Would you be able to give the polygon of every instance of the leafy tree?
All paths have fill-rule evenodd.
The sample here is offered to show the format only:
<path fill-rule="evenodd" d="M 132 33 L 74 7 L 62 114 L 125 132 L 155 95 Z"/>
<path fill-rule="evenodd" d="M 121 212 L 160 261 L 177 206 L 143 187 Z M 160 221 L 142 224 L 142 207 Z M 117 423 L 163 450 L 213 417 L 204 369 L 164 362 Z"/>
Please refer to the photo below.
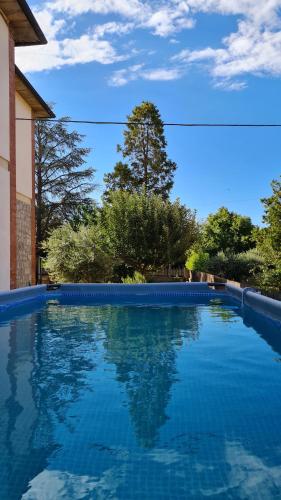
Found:
<path fill-rule="evenodd" d="M 104 178 L 106 186 L 105 196 L 108 197 L 110 191 L 114 191 L 122 189 L 130 192 L 143 193 L 147 195 L 152 193 L 161 195 L 164 199 L 168 198 L 171 189 L 173 185 L 173 176 L 176 169 L 176 164 L 168 159 L 166 149 L 167 144 L 164 133 L 164 126 L 158 109 L 152 102 L 142 102 L 142 104 L 134 108 L 131 115 L 128 116 L 128 123 L 127 128 L 124 133 L 124 147 L 118 146 L 118 151 L 122 153 L 123 157 L 128 163 L 118 162 L 112 174 L 106 174 Z"/>
<path fill-rule="evenodd" d="M 270 197 L 262 199 L 265 209 L 263 220 L 267 227 L 265 227 L 256 231 L 257 246 L 260 252 L 264 256 L 265 263 L 260 281 L 260 286 L 266 290 L 281 290 L 281 176 L 279 180 L 274 180 L 271 184 L 273 193 Z"/>
<path fill-rule="evenodd" d="M 265 231 L 266 237 L 269 240 L 273 250 L 280 254 L 281 259 L 281 175 L 279 180 L 274 180 L 271 184 L 272 189 L 273 193 L 269 198 L 265 198 L 261 200 L 265 207 L 265 213 L 263 217 L 263 221 L 267 226 Z"/>
<path fill-rule="evenodd" d="M 122 191 L 112 193 L 110 203 L 105 204 L 102 213 L 103 224 L 111 246 L 113 254 L 127 265 L 142 273 L 148 268 L 157 268 L 174 264 L 184 262 L 186 250 L 191 246 L 195 239 L 197 232 L 197 226 L 194 212 L 182 205 L 178 200 L 174 203 L 163 200 L 162 196 L 152 195 L 148 197 L 144 194 L 132 194 Z"/>
<path fill-rule="evenodd" d="M 42 255 L 42 243 L 48 236 L 52 230 L 67 221 L 79 216 L 83 206 L 90 207 L 92 202 L 88 195 L 94 189 L 93 178 L 94 168 L 84 168 L 89 149 L 81 146 L 83 136 L 75 131 L 69 132 L 67 128 L 62 122 L 54 123 L 46 121 L 40 121 L 35 124 L 35 181 L 36 203 L 37 243 L 37 254 Z"/>
<path fill-rule="evenodd" d="M 207 272 L 206 271 L 208 264 L 209 258 L 209 254 L 205 252 L 192 250 L 186 262 L 186 268 L 191 271 Z"/>
<path fill-rule="evenodd" d="M 108 252 L 108 247 L 107 242 L 101 230 L 98 226 L 80 226 L 78 230 L 74 231 L 70 224 L 66 224 L 54 230 L 43 246 L 47 254 L 44 265 L 50 276 L 55 281 L 64 282 L 87 283 L 105 281 L 111 277 L 112 271 L 112 260 Z"/>
<path fill-rule="evenodd" d="M 210 214 L 202 228 L 201 242 L 203 250 L 211 255 L 215 255 L 221 251 L 227 254 L 232 253 L 234 254 L 244 252 L 254 247 L 255 243 L 253 235 L 254 226 L 249 217 L 243 216 L 231 211 L 224 207 L 222 207 L 214 214 Z"/>

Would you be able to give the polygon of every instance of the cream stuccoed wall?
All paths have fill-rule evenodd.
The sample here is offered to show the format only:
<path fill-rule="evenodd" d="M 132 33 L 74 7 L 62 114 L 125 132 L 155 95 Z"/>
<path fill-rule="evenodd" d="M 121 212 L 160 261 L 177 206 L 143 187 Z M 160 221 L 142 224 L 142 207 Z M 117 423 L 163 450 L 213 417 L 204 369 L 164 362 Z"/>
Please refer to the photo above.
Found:
<path fill-rule="evenodd" d="M 2 17 L 0 12 L 0 290 L 10 290 L 10 177 L 8 161 L 10 156 L 9 127 L 9 32 L 5 21 Z"/>
<path fill-rule="evenodd" d="M 9 31 L 7 25 L 0 12 L 0 157 L 4 158 L 4 159 L 9 161 L 9 150 L 10 146 L 9 139 Z"/>
<path fill-rule="evenodd" d="M 7 161 L 0 157 L 0 290 L 10 290 L 10 178 Z"/>
<path fill-rule="evenodd" d="M 32 197 L 32 121 L 23 121 L 17 120 L 16 123 L 16 189 L 17 193 L 31 199 Z M 32 111 L 30 107 L 20 95 L 16 92 L 16 117 L 32 119 Z"/>

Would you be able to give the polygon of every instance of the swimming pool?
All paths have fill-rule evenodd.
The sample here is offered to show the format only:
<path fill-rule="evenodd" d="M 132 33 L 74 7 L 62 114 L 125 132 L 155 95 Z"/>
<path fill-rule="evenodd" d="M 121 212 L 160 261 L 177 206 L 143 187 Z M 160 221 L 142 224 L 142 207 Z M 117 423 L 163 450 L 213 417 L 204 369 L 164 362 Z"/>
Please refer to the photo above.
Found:
<path fill-rule="evenodd" d="M 261 499 L 281 498 L 281 324 L 259 314 L 249 307 L 242 309 L 239 301 L 225 293 L 204 291 L 187 295 L 170 288 L 171 292 L 149 296 L 143 292 L 132 298 L 126 294 L 96 296 L 88 293 L 52 291 L 31 301 L 23 301 L 15 308 L 7 308 L 0 316 L 0 469 L 1 499 L 148 499 Z"/>

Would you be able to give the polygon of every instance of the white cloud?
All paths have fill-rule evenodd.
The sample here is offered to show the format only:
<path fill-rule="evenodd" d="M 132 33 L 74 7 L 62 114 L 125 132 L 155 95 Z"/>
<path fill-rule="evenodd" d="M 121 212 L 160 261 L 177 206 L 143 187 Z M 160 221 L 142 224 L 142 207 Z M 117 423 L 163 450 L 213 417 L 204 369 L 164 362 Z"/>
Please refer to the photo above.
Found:
<path fill-rule="evenodd" d="M 112 64 L 129 58 L 136 54 L 141 55 L 127 43 L 126 55 L 119 47 L 117 43 L 121 36 L 126 36 L 138 29 L 148 30 L 152 34 L 163 38 L 168 37 L 170 44 L 177 40 L 172 36 L 183 30 L 194 28 L 197 13 L 212 13 L 237 16 L 237 30 L 224 38 L 219 46 L 214 47 L 208 46 L 193 50 L 187 47 L 176 55 L 164 69 L 136 70 L 137 65 L 132 65 L 128 68 L 115 71 L 110 80 L 110 85 L 120 85 L 139 78 L 154 80 L 170 80 L 181 77 L 192 64 L 198 64 L 209 72 L 216 88 L 231 90 L 242 90 L 247 84 L 240 78 L 249 74 L 281 76 L 281 0 L 78 0 L 53 0 L 45 3 L 34 12 L 49 41 L 46 47 L 26 47 L 17 50 L 17 62 L 24 71 L 38 71 L 89 62 L 97 62 L 103 64 Z M 102 16 L 114 15 L 117 20 L 95 25 L 91 24 L 93 17 L 89 15 L 89 24 L 85 33 L 79 33 L 79 16 L 88 13 L 94 13 L 95 23 L 99 22 Z M 72 37 L 70 31 L 74 23 L 78 35 Z"/>
<path fill-rule="evenodd" d="M 51 40 L 46 47 L 23 47 L 16 53 L 16 61 L 24 72 L 33 72 L 60 68 L 63 66 L 68 66 L 92 62 L 96 62 L 102 64 L 111 64 L 117 62 L 123 61 L 129 56 L 118 54 L 110 42 L 105 40 L 100 40 L 93 34 L 91 35 L 83 35 L 78 38 L 66 38 L 61 41 L 55 40 Z"/>
<path fill-rule="evenodd" d="M 118 87 L 126 85 L 128 82 L 133 81 L 138 79 L 141 73 L 143 67 L 144 66 L 142 64 L 131 66 L 128 68 L 114 71 L 109 80 L 109 85 L 111 86 Z"/>
<path fill-rule="evenodd" d="M 143 76 L 143 78 L 147 80 L 158 81 L 169 81 L 179 79 L 182 75 L 182 73 L 179 68 L 168 68 L 170 69 L 162 68 L 156 68 L 158 69 L 153 69 L 144 71 Z"/>
<path fill-rule="evenodd" d="M 200 63 L 207 63 L 210 73 L 215 79 L 217 87 L 235 90 L 240 90 L 245 87 L 245 83 L 231 80 L 241 76 L 249 74 L 281 76 L 281 31 L 271 30 L 265 26 L 258 26 L 250 20 L 238 22 L 238 31 L 223 39 L 223 48 L 216 49 L 209 47 L 199 50 L 192 51 L 185 49 L 172 58 L 173 62 L 185 64 Z"/>
<path fill-rule="evenodd" d="M 189 9 L 187 2 L 175 0 L 161 0 L 160 2 L 139 0 L 80 0 L 79 2 L 72 0 L 56 0 L 52 2 L 47 3 L 49 9 L 55 12 L 66 13 L 76 16 L 85 13 L 91 12 L 95 14 L 116 14 L 128 18 L 134 22 L 135 27 L 146 28 L 151 28 L 154 34 L 161 36 L 167 36 L 180 30 L 192 28 L 194 24 L 194 20 L 189 17 Z"/>
<path fill-rule="evenodd" d="M 84 13 L 92 12 L 96 14 L 118 14 L 130 18 L 141 15 L 145 7 L 142 1 L 136 0 L 78 0 L 80 1 L 72 0 L 55 0 L 55 1 L 47 3 L 48 8 L 54 11 L 68 13 L 71 15 L 78 15 Z"/>
<path fill-rule="evenodd" d="M 154 81 L 168 81 L 175 80 L 181 77 L 181 70 L 177 68 L 161 68 L 145 69 L 143 64 L 138 64 L 140 65 L 135 65 L 128 68 L 115 71 L 111 76 L 109 80 L 109 85 L 117 87 L 119 86 L 123 86 L 132 81 L 140 79 Z"/>
<path fill-rule="evenodd" d="M 184 29 L 190 29 L 194 27 L 195 23 L 194 19 L 186 17 L 186 12 L 182 12 L 182 10 L 180 7 L 176 8 L 174 7 L 164 7 L 159 9 L 152 13 L 148 19 L 142 21 L 142 26 L 153 29 L 154 34 L 164 37 L 168 36 L 176 32 L 180 31 Z"/>
<path fill-rule="evenodd" d="M 126 35 L 135 29 L 139 28 L 151 30 L 154 34 L 164 37 L 185 29 L 193 27 L 194 21 L 187 16 L 189 9 L 181 2 L 177 2 L 173 0 L 157 2 L 157 5 L 141 0 L 55 0 L 44 3 L 41 9 L 35 9 L 35 14 L 50 43 L 45 47 L 20 48 L 17 52 L 17 62 L 23 70 L 28 72 L 59 68 L 63 66 L 94 61 L 104 64 L 109 64 L 124 60 L 124 56 L 120 55 L 113 44 L 112 37 L 118 37 Z M 127 20 L 118 22 L 109 22 L 88 28 L 90 33 L 86 32 L 75 38 L 65 37 L 68 28 L 79 19 L 79 15 L 90 13 L 102 15 L 115 14 Z"/>
<path fill-rule="evenodd" d="M 50 12 L 47 8 L 43 8 L 43 10 L 35 10 L 35 12 L 34 13 L 39 24 L 44 33 L 49 37 L 47 38 L 53 40 L 60 31 L 65 27 L 66 23 L 65 19 L 61 18 L 60 19 L 56 19 L 51 11 Z"/>
<path fill-rule="evenodd" d="M 111 64 L 126 60 L 131 54 L 119 54 L 112 44 L 112 41 L 104 40 L 104 36 L 119 36 L 127 34 L 131 29 L 131 23 L 126 23 L 110 22 L 94 26 L 90 32 L 79 37 L 75 38 L 66 37 L 59 39 L 59 35 L 66 30 L 66 22 L 58 20 L 47 11 L 43 10 L 37 16 L 38 20 L 42 16 L 42 21 L 41 25 L 48 34 L 49 41 L 46 46 L 22 47 L 16 51 L 16 61 L 24 72 L 29 72 L 56 69 L 66 66 L 95 62 L 102 64 Z M 131 53 L 135 53 L 132 48 Z"/>
<path fill-rule="evenodd" d="M 124 35 L 129 33 L 133 30 L 134 26 L 133 23 L 125 23 L 111 22 L 107 22 L 109 23 L 102 24 L 95 26 L 94 33 L 95 31 L 95 36 L 98 38 L 103 38 L 104 36 L 109 34 L 113 35 L 120 35 L 118 36 Z"/>
<path fill-rule="evenodd" d="M 186 1 L 192 12 L 200 12 L 217 13 L 225 15 L 241 15 L 253 20 L 257 24 L 265 23 L 272 26 L 281 24 L 278 15 L 278 11 L 281 4 L 280 0 L 188 0 Z"/>
<path fill-rule="evenodd" d="M 214 87 L 218 89 L 229 91 L 240 91 L 245 89 L 246 87 L 247 89 L 247 83 L 243 81 L 234 81 L 226 79 L 223 80 L 214 82 Z"/>

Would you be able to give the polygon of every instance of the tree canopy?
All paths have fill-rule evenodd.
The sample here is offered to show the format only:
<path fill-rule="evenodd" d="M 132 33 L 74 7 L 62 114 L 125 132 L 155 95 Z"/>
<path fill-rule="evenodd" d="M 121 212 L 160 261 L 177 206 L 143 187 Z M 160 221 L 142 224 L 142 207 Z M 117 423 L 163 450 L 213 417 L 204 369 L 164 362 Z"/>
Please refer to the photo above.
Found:
<path fill-rule="evenodd" d="M 263 217 L 263 221 L 266 225 L 266 236 L 268 240 L 269 240 L 273 250 L 278 252 L 281 259 L 281 175 L 279 180 L 273 180 L 271 184 L 272 190 L 272 194 L 269 198 L 264 198 L 261 200 L 264 205 L 265 209 L 265 213 Z"/>
<path fill-rule="evenodd" d="M 66 222 L 79 218 L 85 209 L 91 210 L 93 202 L 89 195 L 95 186 L 93 182 L 94 169 L 90 167 L 85 168 L 86 160 L 90 150 L 82 146 L 83 136 L 75 131 L 68 131 L 67 126 L 60 121 L 56 123 L 45 121 L 40 121 L 35 123 L 35 182 L 37 237 L 37 254 L 41 254 L 42 250 L 41 246 L 53 229 Z"/>
<path fill-rule="evenodd" d="M 112 260 L 108 250 L 106 238 L 98 225 L 80 226 L 76 231 L 72 229 L 71 224 L 66 224 L 54 230 L 43 246 L 47 254 L 44 265 L 50 276 L 54 281 L 64 282 L 87 283 L 105 281 L 111 277 L 112 271 Z"/>
<path fill-rule="evenodd" d="M 194 212 L 182 205 L 178 200 L 173 203 L 165 200 L 159 195 L 152 195 L 148 197 L 143 194 L 132 194 L 122 191 L 112 193 L 110 202 L 104 205 L 102 213 L 103 224 L 110 243 L 113 255 L 140 272 L 144 272 L 149 267 L 154 268 L 176 264 L 185 260 L 185 252 L 191 246 L 195 239 L 197 228 Z"/>
<path fill-rule="evenodd" d="M 264 256 L 265 264 L 261 279 L 261 286 L 269 290 L 274 289 L 281 290 L 281 176 L 279 180 L 275 180 L 271 183 L 272 191 L 272 195 L 269 197 L 261 200 L 264 205 L 265 209 L 263 220 L 266 225 L 265 227 L 256 231 L 257 247 L 260 253 Z"/>
<path fill-rule="evenodd" d="M 126 163 L 118 162 L 115 167 L 113 172 L 105 175 L 104 180 L 106 185 L 105 198 L 107 198 L 111 191 L 115 191 L 121 189 L 128 192 L 148 195 L 152 193 L 161 195 L 164 199 L 168 198 L 171 189 L 173 185 L 173 176 L 176 169 L 176 164 L 168 158 L 166 150 L 167 144 L 165 136 L 163 122 L 158 109 L 152 102 L 142 102 L 142 104 L 134 108 L 132 112 L 128 117 L 128 124 L 124 134 L 124 145 L 116 147 L 121 153 Z"/>
<path fill-rule="evenodd" d="M 240 215 L 234 212 L 229 211 L 226 207 L 222 207 L 215 213 L 209 215 L 202 229 L 201 241 L 201 245 L 204 250 L 211 255 L 214 255 L 221 251 L 225 253 L 239 253 L 244 252 L 254 247 L 255 243 L 253 234 L 254 226 L 251 221 L 250 217 Z"/>

